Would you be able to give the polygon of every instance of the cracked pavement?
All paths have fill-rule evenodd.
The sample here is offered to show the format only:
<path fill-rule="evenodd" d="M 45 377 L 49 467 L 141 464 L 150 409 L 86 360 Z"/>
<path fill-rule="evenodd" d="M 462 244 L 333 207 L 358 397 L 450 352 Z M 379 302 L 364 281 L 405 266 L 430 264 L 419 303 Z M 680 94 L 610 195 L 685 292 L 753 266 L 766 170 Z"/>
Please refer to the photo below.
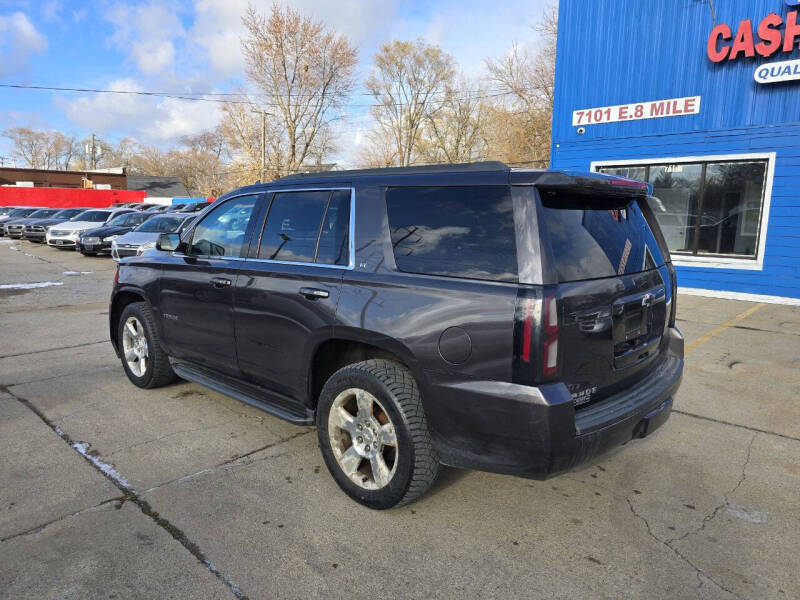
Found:
<path fill-rule="evenodd" d="M 0 292 L 0 598 L 345 598 L 353 592 L 399 598 L 777 598 L 800 598 L 800 469 L 800 308 L 766 305 L 736 321 L 753 304 L 680 295 L 678 321 L 691 349 L 671 420 L 650 438 L 632 442 L 568 474 L 543 482 L 445 468 L 438 485 L 418 503 L 397 510 L 374 512 L 350 502 L 325 471 L 312 428 L 298 428 L 194 384 L 182 383 L 147 392 L 130 385 L 107 342 L 107 300 L 114 268 L 112 261 L 21 243 L 0 245 L 0 283 L 63 282 L 62 286 Z M 91 271 L 66 277 L 64 271 Z"/>

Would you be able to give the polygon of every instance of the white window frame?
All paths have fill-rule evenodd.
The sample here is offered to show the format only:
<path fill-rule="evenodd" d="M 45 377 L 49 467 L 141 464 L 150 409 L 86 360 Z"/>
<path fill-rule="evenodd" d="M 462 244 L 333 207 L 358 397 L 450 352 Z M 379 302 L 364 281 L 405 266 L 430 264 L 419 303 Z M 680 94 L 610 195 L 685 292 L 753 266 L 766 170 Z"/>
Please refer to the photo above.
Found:
<path fill-rule="evenodd" d="M 754 153 L 669 157 L 591 161 L 590 170 L 597 173 L 600 167 L 611 167 L 644 166 L 658 164 L 674 164 L 702 162 L 757 160 L 767 160 L 767 170 L 759 228 L 759 238 L 757 252 L 755 258 L 724 256 L 694 255 L 672 254 L 673 264 L 681 266 L 687 266 L 759 271 L 763 270 L 763 263 L 766 246 L 776 155 L 775 151 L 770 153 Z"/>

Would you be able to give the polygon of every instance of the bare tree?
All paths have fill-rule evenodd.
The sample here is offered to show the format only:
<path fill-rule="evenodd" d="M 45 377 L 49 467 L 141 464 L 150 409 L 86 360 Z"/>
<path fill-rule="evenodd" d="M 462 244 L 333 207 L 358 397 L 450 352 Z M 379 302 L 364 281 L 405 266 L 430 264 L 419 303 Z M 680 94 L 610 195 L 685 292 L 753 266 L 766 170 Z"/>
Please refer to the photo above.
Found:
<path fill-rule="evenodd" d="M 477 84 L 472 84 L 462 77 L 457 82 L 458 89 L 452 87 L 446 91 L 440 110 L 428 116 L 424 124 L 420 146 L 421 157 L 427 162 L 461 163 L 484 159 L 486 151 L 484 131 L 487 108 L 484 101 L 486 93 L 484 88 Z"/>
<path fill-rule="evenodd" d="M 74 136 L 68 136 L 56 131 L 37 130 L 30 127 L 17 126 L 4 131 L 3 135 L 11 140 L 13 145 L 11 153 L 13 158 L 31 168 L 40 169 L 69 169 L 76 157 L 77 153 L 76 142 Z"/>
<path fill-rule="evenodd" d="M 377 127 L 367 131 L 363 136 L 356 161 L 359 166 L 365 168 L 381 168 L 395 166 L 401 163 L 396 148 L 391 137 L 385 134 L 386 133 Z"/>
<path fill-rule="evenodd" d="M 505 56 L 496 60 L 487 60 L 490 82 L 504 92 L 501 102 L 494 103 L 488 136 L 491 157 L 512 161 L 527 161 L 545 164 L 549 161 L 551 132 L 558 13 L 556 5 L 549 5 L 545 10 L 541 20 L 532 27 L 542 36 L 539 47 L 533 51 L 515 44 Z"/>
<path fill-rule="evenodd" d="M 455 71 L 453 58 L 438 47 L 419 39 L 414 42 L 396 41 L 384 44 L 375 58 L 375 63 L 371 74 L 364 84 L 378 103 L 372 110 L 377 123 L 376 135 L 384 136 L 392 141 L 397 162 L 402 165 L 410 165 L 419 149 L 420 136 L 423 123 L 437 114 L 445 102 L 445 95 L 453 80 Z"/>
<path fill-rule="evenodd" d="M 341 117 L 340 109 L 354 87 L 353 73 L 357 60 L 357 51 L 347 38 L 327 30 L 321 22 L 305 17 L 288 7 L 284 8 L 276 4 L 268 16 L 260 14 L 251 5 L 242 20 L 248 34 L 242 41 L 247 76 L 256 89 L 255 98 L 264 98 L 263 102 L 252 103 L 271 112 L 268 122 L 268 163 L 275 174 L 280 175 L 300 170 L 308 159 L 319 161 L 331 148 L 329 130 L 332 121 Z M 226 127 L 227 131 L 249 136 L 240 140 L 240 146 L 250 151 L 249 130 L 250 124 L 239 111 L 228 111 L 227 116 L 234 112 L 239 121 Z"/>

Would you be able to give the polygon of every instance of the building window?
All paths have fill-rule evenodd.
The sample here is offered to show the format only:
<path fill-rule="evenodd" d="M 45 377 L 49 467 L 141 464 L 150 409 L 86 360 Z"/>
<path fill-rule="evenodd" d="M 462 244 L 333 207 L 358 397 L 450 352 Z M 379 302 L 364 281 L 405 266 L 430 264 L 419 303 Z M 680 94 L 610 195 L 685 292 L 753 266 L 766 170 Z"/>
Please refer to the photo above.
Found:
<path fill-rule="evenodd" d="M 758 254 L 768 166 L 768 160 L 733 160 L 729 161 L 702 161 L 671 164 L 660 163 L 598 167 L 596 171 L 646 181 L 653 186 L 652 207 L 671 252 L 680 255 L 713 256 L 755 259 Z"/>

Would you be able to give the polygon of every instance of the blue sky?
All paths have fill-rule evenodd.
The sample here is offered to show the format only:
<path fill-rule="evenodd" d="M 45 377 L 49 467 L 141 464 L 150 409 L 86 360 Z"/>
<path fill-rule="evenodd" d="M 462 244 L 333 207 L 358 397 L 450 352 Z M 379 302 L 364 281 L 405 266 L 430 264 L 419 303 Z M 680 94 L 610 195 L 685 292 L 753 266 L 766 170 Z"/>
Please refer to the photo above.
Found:
<path fill-rule="evenodd" d="M 235 88 L 243 79 L 239 37 L 242 29 L 240 18 L 249 0 L 150 0 L 140 1 L 0 0 L 0 83 L 84 88 L 192 92 L 224 92 Z M 484 73 L 483 58 L 502 56 L 514 42 L 535 46 L 538 38 L 530 26 L 540 17 L 547 0 L 508 1 L 448 0 L 429 2 L 379 0 L 293 0 L 288 4 L 348 36 L 360 48 L 359 80 L 363 80 L 381 43 L 393 39 L 424 38 L 452 54 L 465 74 L 474 78 Z M 83 136 L 93 131 L 111 141 L 127 136 L 167 148 L 178 137 L 215 126 L 219 109 L 212 103 L 113 95 L 0 89 L 0 130 L 18 125 L 51 128 Z M 353 146 L 370 122 L 364 108 L 351 107 L 340 135 L 340 145 Z M 0 137 L 0 157 L 9 155 L 8 141 Z M 273 2 L 253 1 L 253 5 L 266 13 Z M 368 102 L 364 97 L 354 96 L 353 104 Z"/>

